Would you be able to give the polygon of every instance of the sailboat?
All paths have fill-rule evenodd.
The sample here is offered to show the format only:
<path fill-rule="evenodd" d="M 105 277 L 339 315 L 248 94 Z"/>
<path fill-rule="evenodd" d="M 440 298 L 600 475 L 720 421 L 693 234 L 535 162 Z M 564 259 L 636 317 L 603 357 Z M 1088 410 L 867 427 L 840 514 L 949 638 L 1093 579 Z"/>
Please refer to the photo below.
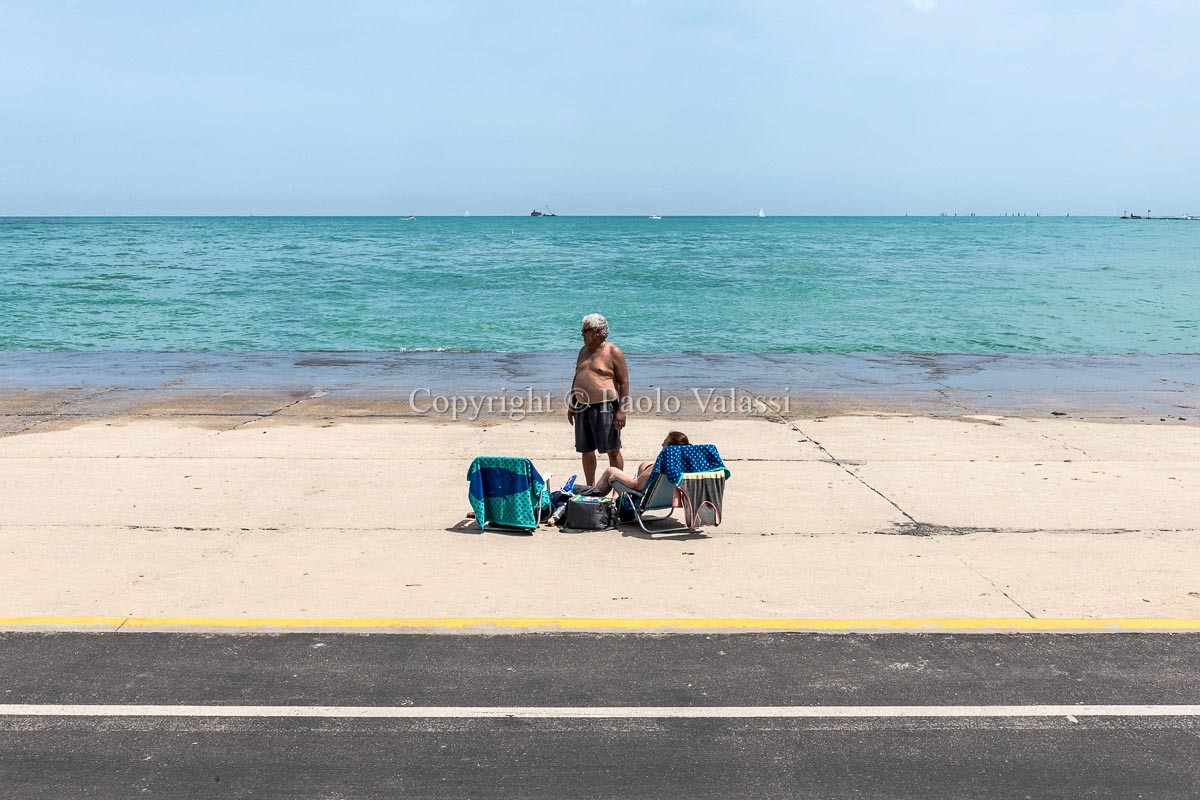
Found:
<path fill-rule="evenodd" d="M 760 207 L 758 214 L 757 213 L 758 218 L 764 218 L 766 217 L 764 209 Z"/>
<path fill-rule="evenodd" d="M 470 213 L 469 210 L 465 210 L 464 217 L 470 217 Z"/>
<path fill-rule="evenodd" d="M 657 211 L 651 214 L 647 217 L 651 220 L 661 220 L 663 215 Z"/>

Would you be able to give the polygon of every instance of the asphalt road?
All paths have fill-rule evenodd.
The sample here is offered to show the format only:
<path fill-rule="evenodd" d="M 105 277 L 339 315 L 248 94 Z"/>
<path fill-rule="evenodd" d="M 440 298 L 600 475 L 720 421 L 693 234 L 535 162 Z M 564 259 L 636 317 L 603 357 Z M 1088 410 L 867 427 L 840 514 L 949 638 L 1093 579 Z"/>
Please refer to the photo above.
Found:
<path fill-rule="evenodd" d="M 435 717 L 365 719 L 337 715 L 320 718 L 167 716 L 35 716 L 10 710 L 0 714 L 0 798 L 129 797 L 282 798 L 445 797 L 571 798 L 575 797 L 1188 798 L 1200 797 L 1200 717 L 1187 715 L 741 718 L 620 717 L 603 719 Z M 88 634 L 0 634 L 0 705 L 58 704 L 388 707 L 683 707 L 902 706 L 1187 705 L 1200 703 L 1200 636 L 1187 634 L 1043 635 L 617 635 L 546 634 L 521 636 Z"/>

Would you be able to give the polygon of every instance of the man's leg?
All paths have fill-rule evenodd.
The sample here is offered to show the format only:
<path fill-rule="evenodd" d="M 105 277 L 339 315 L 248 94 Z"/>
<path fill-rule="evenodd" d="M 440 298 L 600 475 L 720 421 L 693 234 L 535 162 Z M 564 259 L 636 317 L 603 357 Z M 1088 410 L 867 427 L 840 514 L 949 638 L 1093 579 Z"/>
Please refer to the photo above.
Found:
<path fill-rule="evenodd" d="M 606 453 L 609 465 L 623 471 L 624 462 L 621 450 L 622 444 L 619 430 L 614 425 L 617 406 L 614 402 L 603 405 L 603 414 L 599 418 L 600 428 L 595 435 L 598 450 Z"/>
<path fill-rule="evenodd" d="M 583 470 L 586 484 L 590 486 L 595 485 L 595 478 L 597 463 L 597 455 L 595 451 L 590 451 L 581 454 Z"/>
<path fill-rule="evenodd" d="M 592 419 L 594 411 L 591 407 L 585 406 L 576 412 L 575 421 L 575 439 L 576 451 L 580 453 L 585 481 L 588 486 L 594 485 L 597 462 L 596 445 L 592 428 Z"/>

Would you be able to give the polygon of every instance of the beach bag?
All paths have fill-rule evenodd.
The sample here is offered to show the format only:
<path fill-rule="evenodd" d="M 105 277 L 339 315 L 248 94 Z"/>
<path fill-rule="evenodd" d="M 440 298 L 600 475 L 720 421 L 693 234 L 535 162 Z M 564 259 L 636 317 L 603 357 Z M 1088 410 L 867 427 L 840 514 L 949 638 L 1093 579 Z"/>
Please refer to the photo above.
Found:
<path fill-rule="evenodd" d="M 617 512 L 617 523 L 621 524 L 628 523 L 632 523 L 636 521 L 636 517 L 633 500 L 627 495 L 620 494 L 615 501 Z"/>
<path fill-rule="evenodd" d="M 616 513 L 614 505 L 609 498 L 582 496 L 573 496 L 567 499 L 565 516 L 562 523 L 562 527 L 578 530 L 606 530 L 615 527 Z"/>

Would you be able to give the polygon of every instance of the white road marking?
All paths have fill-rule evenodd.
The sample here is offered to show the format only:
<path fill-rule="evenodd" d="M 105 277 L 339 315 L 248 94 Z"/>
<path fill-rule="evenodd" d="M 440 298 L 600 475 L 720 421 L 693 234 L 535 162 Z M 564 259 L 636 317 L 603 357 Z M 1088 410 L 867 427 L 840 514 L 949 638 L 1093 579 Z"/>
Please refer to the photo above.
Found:
<path fill-rule="evenodd" d="M 566 718 L 589 719 L 638 718 L 868 718 L 973 717 L 1068 717 L 1119 716 L 1164 717 L 1200 716 L 1200 705 L 1036 705 L 954 706 L 645 706 L 623 707 L 538 707 L 348 706 L 308 706 L 172 705 L 0 704 L 0 716 L 135 717 L 283 717 L 306 718 Z"/>

